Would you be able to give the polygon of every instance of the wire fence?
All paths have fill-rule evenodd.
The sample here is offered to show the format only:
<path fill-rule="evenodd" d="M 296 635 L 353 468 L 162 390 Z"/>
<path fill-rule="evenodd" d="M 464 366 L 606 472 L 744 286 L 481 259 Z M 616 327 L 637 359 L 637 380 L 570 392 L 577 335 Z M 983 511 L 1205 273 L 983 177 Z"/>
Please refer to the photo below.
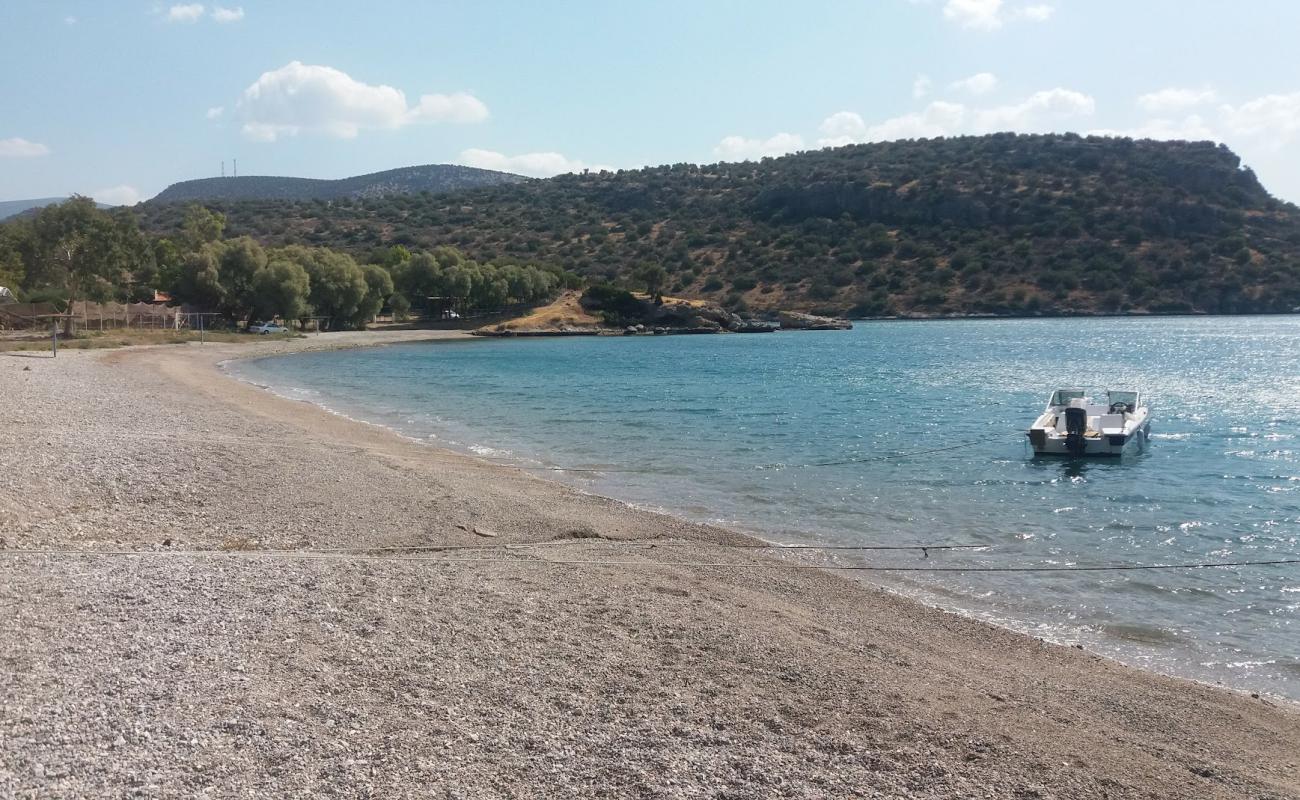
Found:
<path fill-rule="evenodd" d="M 190 327 L 193 315 L 189 308 L 145 303 L 99 303 L 77 300 L 64 311 L 52 303 L 9 303 L 0 305 L 0 330 L 40 330 L 50 328 L 50 319 L 57 316 L 62 321 L 70 318 L 75 329 L 98 331 L 126 329 L 180 329 Z"/>

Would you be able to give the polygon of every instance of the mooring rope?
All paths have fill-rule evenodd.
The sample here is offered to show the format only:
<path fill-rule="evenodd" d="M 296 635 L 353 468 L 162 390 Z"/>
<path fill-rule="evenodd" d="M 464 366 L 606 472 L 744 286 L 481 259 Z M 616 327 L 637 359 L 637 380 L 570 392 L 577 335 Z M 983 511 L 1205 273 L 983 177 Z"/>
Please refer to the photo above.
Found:
<path fill-rule="evenodd" d="M 479 557 L 450 558 L 414 555 L 373 555 L 324 551 L 192 550 L 115 550 L 13 549 L 0 551 L 0 556 L 31 555 L 96 557 L 180 557 L 257 559 L 410 562 L 439 564 L 486 563 L 517 565 L 684 568 L 711 568 L 777 570 L 821 570 L 877 572 L 985 573 L 1145 571 L 1273 566 L 1300 564 L 1300 558 L 1222 562 L 1048 566 L 965 567 L 957 566 L 941 567 L 849 564 L 813 564 L 770 562 L 755 563 L 692 561 L 653 561 L 578 559 L 509 559 L 497 557 Z"/>
<path fill-rule="evenodd" d="M 364 446 L 348 443 L 339 444 L 293 443 L 270 441 L 256 437 L 220 436 L 200 432 L 199 437 L 188 442 L 181 437 L 114 431 L 109 433 L 95 432 L 96 441 L 110 440 L 118 442 L 136 444 L 154 442 L 169 444 L 224 445 L 244 448 L 249 447 L 296 451 L 314 451 L 337 448 L 360 451 L 365 450 Z M 672 474 L 674 470 L 640 467 L 590 467 L 522 464 L 518 457 L 481 455 L 473 453 L 461 453 L 434 442 L 428 442 L 403 435 L 408 441 L 435 447 L 468 459 L 506 465 L 520 470 L 569 473 L 650 474 Z M 805 469 L 894 460 L 958 450 L 992 442 L 1001 441 L 1001 437 L 971 440 L 939 447 L 836 460 L 790 464 L 779 462 L 755 465 L 749 468 L 758 470 Z M 40 435 L 49 436 L 68 432 L 30 426 L 37 429 Z M 1014 436 L 1019 437 L 1024 434 L 1018 431 Z M 477 466 L 471 463 L 459 466 Z"/>

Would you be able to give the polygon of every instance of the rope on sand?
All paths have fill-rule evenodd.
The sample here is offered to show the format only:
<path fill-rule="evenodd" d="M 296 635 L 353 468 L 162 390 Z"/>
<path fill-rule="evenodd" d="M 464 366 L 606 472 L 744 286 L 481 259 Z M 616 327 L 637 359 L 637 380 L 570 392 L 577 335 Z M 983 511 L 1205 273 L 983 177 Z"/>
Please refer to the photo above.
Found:
<path fill-rule="evenodd" d="M 777 462 L 754 466 L 758 470 L 771 470 L 827 467 L 894 460 L 963 449 L 998 440 L 983 438 L 940 447 L 910 451 L 902 451 L 873 456 L 868 456 L 839 460 L 793 464 L 786 464 Z M 571 473 L 660 473 L 664 470 L 643 469 L 570 467 L 550 466 L 527 466 L 517 465 L 518 469 L 537 471 L 547 471 Z M 507 457 L 479 457 L 485 460 L 509 462 L 513 460 Z M 1020 431 L 1015 434 L 1018 439 L 1024 435 Z"/>
<path fill-rule="evenodd" d="M 376 555 L 335 551 L 181 550 L 140 551 L 136 550 L 97 551 L 58 549 L 0 549 L 0 556 L 26 555 L 116 557 L 179 557 L 312 560 L 411 562 L 442 564 L 473 563 L 494 563 L 516 565 L 623 567 L 751 569 L 770 570 L 820 570 L 882 572 L 987 573 L 1141 571 L 1252 567 L 1300 564 L 1300 558 L 1225 562 L 1150 564 L 1079 565 L 1073 566 L 942 567 L 873 565 L 798 564 L 774 562 L 756 563 L 689 561 L 653 561 L 533 558 L 529 559 L 508 559 L 497 557 L 472 557 L 450 558 L 415 555 Z M 467 549 L 500 549 L 519 547 L 512 546 L 453 546 Z"/>
<path fill-rule="evenodd" d="M 971 440 L 940 447 L 837 460 L 792 464 L 777 462 L 755 465 L 754 470 L 798 469 L 826 467 L 894 460 L 957 450 L 998 441 L 997 437 Z M 473 461 L 497 463 L 525 471 L 573 473 L 644 474 L 679 474 L 671 470 L 637 467 L 628 468 L 612 467 L 575 467 L 521 464 L 518 458 L 507 456 L 489 456 L 448 450 L 456 455 L 471 461 L 458 467 L 473 466 Z M 270 441 L 255 437 L 221 436 L 203 432 L 202 436 L 191 443 L 200 447 L 207 445 L 223 445 L 237 447 L 251 447 L 289 451 L 319 451 L 324 445 L 312 443 L 293 443 Z M 114 431 L 110 432 L 95 432 L 96 439 L 128 444 L 157 443 L 177 444 L 175 437 L 131 432 Z M 67 432 L 29 426 L 43 435 L 67 434 Z M 362 446 L 350 444 L 331 444 L 334 449 L 363 450 Z M 427 445 L 431 443 L 403 436 L 411 441 Z M 1016 432 L 1014 436 L 1019 439 L 1024 433 Z"/>

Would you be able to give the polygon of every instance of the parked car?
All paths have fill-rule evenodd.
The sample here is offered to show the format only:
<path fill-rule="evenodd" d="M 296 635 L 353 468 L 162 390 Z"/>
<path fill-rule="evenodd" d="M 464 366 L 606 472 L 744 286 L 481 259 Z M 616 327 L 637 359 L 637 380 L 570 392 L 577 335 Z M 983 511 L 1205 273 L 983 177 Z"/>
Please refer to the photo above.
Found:
<path fill-rule="evenodd" d="M 263 335 L 281 333 L 287 333 L 289 329 L 281 325 L 274 322 L 260 322 L 251 324 L 248 328 L 248 332 Z"/>

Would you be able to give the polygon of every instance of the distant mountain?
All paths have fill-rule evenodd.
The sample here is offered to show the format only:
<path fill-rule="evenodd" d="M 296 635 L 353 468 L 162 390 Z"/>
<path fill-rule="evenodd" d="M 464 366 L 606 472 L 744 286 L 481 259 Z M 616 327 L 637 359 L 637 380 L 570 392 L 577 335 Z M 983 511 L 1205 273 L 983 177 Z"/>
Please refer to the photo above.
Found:
<path fill-rule="evenodd" d="M 227 235 L 250 235 L 269 245 L 304 243 L 344 248 L 366 259 L 392 244 L 420 250 L 450 244 L 480 262 L 553 263 L 594 279 L 640 285 L 644 265 L 660 265 L 667 273 L 664 289 L 675 296 L 713 299 L 733 308 L 814 310 L 837 315 L 1018 315 L 1117 312 L 1275 312 L 1300 307 L 1300 207 L 1274 199 L 1230 149 L 1208 142 L 1165 142 L 1071 135 L 996 135 L 865 144 L 742 163 L 679 164 L 635 170 L 567 175 L 509 186 L 482 187 L 445 195 L 399 195 L 322 203 L 282 201 L 213 203 L 227 218 Z M 150 231 L 171 236 L 183 224 L 179 207 L 144 204 L 141 221 Z"/>
<path fill-rule="evenodd" d="M 68 199 L 67 197 L 53 197 L 47 198 L 5 201 L 0 201 L 0 220 L 2 220 L 19 215 L 26 211 L 58 203 Z"/>
<path fill-rule="evenodd" d="M 70 198 L 66 197 L 57 197 L 8 201 L 0 201 L 0 221 L 26 214 L 30 216 L 34 214 L 36 210 L 49 205 L 60 203 Z M 112 205 L 97 202 L 96 207 L 103 209 L 112 208 Z"/>
<path fill-rule="evenodd" d="M 196 179 L 173 184 L 151 199 L 150 203 L 199 202 L 258 200 L 326 200 L 342 198 L 376 198 L 392 195 L 428 193 L 437 194 L 455 190 L 518 183 L 528 179 L 519 175 L 464 166 L 443 164 L 406 167 L 336 180 L 267 176 L 249 176 Z"/>

